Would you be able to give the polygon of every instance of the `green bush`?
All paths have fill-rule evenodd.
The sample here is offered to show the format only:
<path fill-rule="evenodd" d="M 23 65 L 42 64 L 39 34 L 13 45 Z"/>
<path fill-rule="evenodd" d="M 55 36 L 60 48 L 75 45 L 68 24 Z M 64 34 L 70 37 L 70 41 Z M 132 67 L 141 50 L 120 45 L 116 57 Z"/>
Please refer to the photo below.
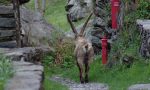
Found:
<path fill-rule="evenodd" d="M 13 74 L 12 65 L 11 61 L 9 60 L 10 59 L 2 55 L 0 55 L 0 90 L 3 90 L 3 87 L 7 79 L 9 79 L 9 77 Z"/>
<path fill-rule="evenodd" d="M 53 48 L 54 46 L 55 52 L 53 53 L 49 53 L 51 54 L 47 55 L 43 61 L 44 64 L 48 66 L 49 66 L 53 65 L 51 66 L 57 65 L 61 66 L 63 68 L 68 68 L 73 66 L 75 62 L 74 55 L 73 56 L 74 48 L 74 44 L 72 40 L 73 39 L 68 39 L 64 38 L 64 36 L 63 32 L 59 31 L 54 31 L 52 35 L 52 38 L 50 42 L 51 42 L 50 44 Z"/>
<path fill-rule="evenodd" d="M 128 57 L 128 55 L 133 57 L 134 58 L 140 60 L 138 59 L 142 59 L 139 54 L 140 40 L 140 33 L 137 27 L 136 22 L 137 19 L 149 19 L 150 17 L 150 1 L 146 0 L 139 0 L 139 1 L 138 5 L 137 10 L 133 11 L 129 13 L 130 12 L 125 13 L 124 21 L 124 25 L 122 30 L 119 31 L 117 40 L 114 43 L 113 41 L 111 53 L 108 55 L 110 55 L 109 60 L 112 61 L 121 63 L 122 58 L 127 55 Z M 128 0 L 126 1 L 130 2 Z"/>
<path fill-rule="evenodd" d="M 137 10 L 137 15 L 136 13 L 137 17 L 138 17 L 142 19 L 150 19 L 150 1 L 148 0 L 139 0 L 139 6 Z"/>
<path fill-rule="evenodd" d="M 11 3 L 11 0 L 0 0 L 0 4 L 6 4 Z"/>

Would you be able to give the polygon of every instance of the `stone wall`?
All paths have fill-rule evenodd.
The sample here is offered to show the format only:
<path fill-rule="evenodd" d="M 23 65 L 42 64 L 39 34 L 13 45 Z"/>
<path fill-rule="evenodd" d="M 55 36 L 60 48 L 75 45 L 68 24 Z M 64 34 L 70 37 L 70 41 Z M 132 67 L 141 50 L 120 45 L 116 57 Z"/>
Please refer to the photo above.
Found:
<path fill-rule="evenodd" d="M 0 8 L 0 22 L 1 20 L 0 25 L 0 39 L 1 43 L 3 41 L 9 41 L 14 40 L 16 39 L 15 35 L 16 37 L 16 31 L 15 27 L 16 27 L 14 14 L 13 9 L 14 8 L 10 5 L 11 6 L 5 6 L 1 5 Z"/>
<path fill-rule="evenodd" d="M 150 57 L 150 20 L 137 20 L 137 24 L 140 31 L 141 39 L 140 52 L 141 56 L 146 57 L 144 58 L 149 57 Z"/>

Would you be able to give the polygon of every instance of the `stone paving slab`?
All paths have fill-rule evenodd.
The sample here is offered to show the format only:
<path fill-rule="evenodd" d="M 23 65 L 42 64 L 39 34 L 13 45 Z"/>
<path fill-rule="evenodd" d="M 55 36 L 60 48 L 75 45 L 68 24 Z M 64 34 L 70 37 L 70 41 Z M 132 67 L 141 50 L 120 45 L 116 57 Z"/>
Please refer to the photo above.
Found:
<path fill-rule="evenodd" d="M 50 79 L 50 80 L 60 83 L 63 85 L 66 85 L 69 89 L 70 90 L 109 90 L 109 89 L 108 85 L 100 83 L 94 83 L 80 84 L 68 79 L 63 78 L 59 76 L 55 76 L 51 78 Z"/>
<path fill-rule="evenodd" d="M 24 60 L 30 62 L 36 62 L 36 58 L 37 59 L 43 56 L 43 55 L 54 51 L 52 48 L 46 47 L 25 47 L 23 48 L 0 48 L 0 53 L 1 53 L 11 58 L 11 60 L 15 61 L 19 61 L 23 59 Z"/>
<path fill-rule="evenodd" d="M 133 85 L 128 88 L 128 90 L 150 90 L 150 84 L 135 84 L 137 85 Z"/>
<path fill-rule="evenodd" d="M 15 72 L 13 77 L 9 80 L 5 87 L 5 90 L 42 90 L 43 73 L 44 71 L 43 66 L 39 65 L 35 65 L 35 64 L 23 61 L 13 61 L 14 71 Z"/>
<path fill-rule="evenodd" d="M 150 24 L 150 20 L 141 20 L 139 19 L 136 21 L 138 25 Z"/>
<path fill-rule="evenodd" d="M 150 20 L 142 20 L 138 19 L 136 22 L 140 29 L 141 30 L 150 30 Z"/>
<path fill-rule="evenodd" d="M 43 90 L 42 84 L 43 82 L 44 76 L 43 74 L 44 70 L 43 66 L 35 62 L 41 62 L 42 56 L 47 53 L 52 52 L 52 51 L 53 50 L 48 47 L 26 47 L 24 48 L 0 48 L 0 54 L 3 54 L 10 58 L 12 61 L 12 63 L 14 71 L 13 77 L 6 83 L 5 88 L 4 90 Z"/>

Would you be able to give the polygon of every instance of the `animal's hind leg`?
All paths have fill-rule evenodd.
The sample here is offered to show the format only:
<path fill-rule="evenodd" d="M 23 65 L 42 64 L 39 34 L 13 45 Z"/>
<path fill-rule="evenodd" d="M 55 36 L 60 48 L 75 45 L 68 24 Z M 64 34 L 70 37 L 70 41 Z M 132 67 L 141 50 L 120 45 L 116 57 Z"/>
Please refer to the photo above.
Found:
<path fill-rule="evenodd" d="M 77 62 L 77 65 L 79 69 L 80 75 L 80 82 L 83 83 L 84 83 L 83 74 L 83 69 L 82 64 L 81 64 Z"/>
<path fill-rule="evenodd" d="M 88 75 L 90 67 L 89 68 L 89 63 L 87 61 L 85 64 L 85 83 L 88 83 L 89 81 Z"/>

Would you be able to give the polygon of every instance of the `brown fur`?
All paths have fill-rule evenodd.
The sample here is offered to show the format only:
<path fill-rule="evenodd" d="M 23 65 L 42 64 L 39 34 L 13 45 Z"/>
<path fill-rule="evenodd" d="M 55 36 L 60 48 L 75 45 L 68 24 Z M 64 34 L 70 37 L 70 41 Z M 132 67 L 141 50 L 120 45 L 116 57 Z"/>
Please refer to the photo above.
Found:
<path fill-rule="evenodd" d="M 86 84 L 89 80 L 88 79 L 88 74 L 90 67 L 90 63 L 92 62 L 94 54 L 94 50 L 93 49 L 92 44 L 88 39 L 87 40 L 83 34 L 86 26 L 89 20 L 92 15 L 91 13 L 87 20 L 83 26 L 83 28 L 82 28 L 80 33 L 78 34 L 73 24 L 70 19 L 69 15 L 67 15 L 68 22 L 70 23 L 72 29 L 75 34 L 75 47 L 74 54 L 76 58 L 78 69 L 79 67 L 80 77 L 80 82 L 83 83 L 85 82 Z M 83 78 L 84 70 L 85 72 L 85 78 Z M 85 66 L 85 71 L 84 69 Z"/>

